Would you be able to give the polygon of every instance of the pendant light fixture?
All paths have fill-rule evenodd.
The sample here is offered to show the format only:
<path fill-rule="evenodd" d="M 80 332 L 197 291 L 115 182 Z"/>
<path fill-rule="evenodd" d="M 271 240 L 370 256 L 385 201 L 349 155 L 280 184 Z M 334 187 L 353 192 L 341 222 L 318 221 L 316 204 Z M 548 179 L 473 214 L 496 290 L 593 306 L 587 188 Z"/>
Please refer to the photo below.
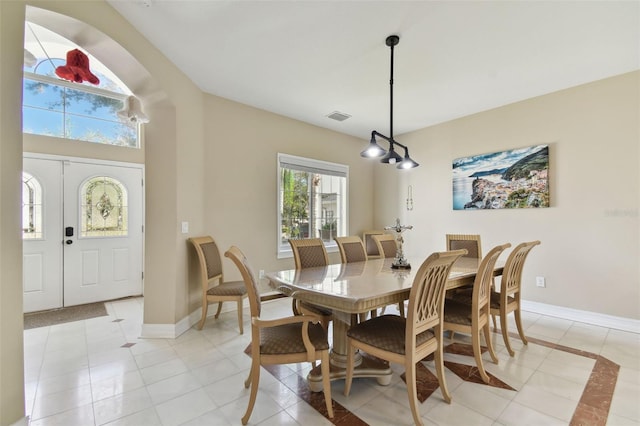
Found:
<path fill-rule="evenodd" d="M 390 164 L 397 164 L 397 168 L 402 169 L 416 168 L 419 164 L 409 157 L 408 148 L 394 140 L 393 133 L 393 78 L 394 56 L 394 48 L 399 42 L 399 36 L 395 35 L 391 35 L 386 38 L 386 45 L 390 47 L 391 52 L 390 83 L 390 136 L 388 137 L 374 130 L 371 133 L 371 137 L 369 145 L 365 150 L 361 152 L 361 157 L 376 158 L 381 158 L 379 162 Z M 376 140 L 376 136 L 385 140 L 389 143 L 389 150 L 387 151 L 379 145 Z M 404 158 L 394 150 L 396 145 L 404 150 Z"/>

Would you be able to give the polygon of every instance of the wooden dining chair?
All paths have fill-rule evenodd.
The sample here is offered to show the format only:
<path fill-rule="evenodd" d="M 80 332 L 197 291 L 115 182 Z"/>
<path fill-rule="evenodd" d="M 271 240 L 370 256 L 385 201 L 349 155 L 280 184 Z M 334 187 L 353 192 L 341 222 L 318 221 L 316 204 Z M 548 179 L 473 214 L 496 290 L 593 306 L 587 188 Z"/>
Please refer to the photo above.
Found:
<path fill-rule="evenodd" d="M 313 238 L 309 239 L 288 239 L 292 250 L 296 269 L 302 269 L 314 267 L 327 266 L 330 262 L 323 241 L 319 238 Z M 321 323 L 327 330 L 332 317 L 332 312 L 326 308 L 315 305 L 311 303 L 293 298 L 292 305 L 293 312 L 297 315 L 304 314 L 313 314 L 321 317 Z"/>
<path fill-rule="evenodd" d="M 344 237 L 335 237 L 334 239 L 338 247 L 341 257 L 341 262 L 346 263 L 366 261 L 367 259 L 367 254 L 362 240 L 357 236 L 348 236 Z"/>
<path fill-rule="evenodd" d="M 372 238 L 376 244 L 381 257 L 386 258 L 395 258 L 397 251 L 397 245 L 396 240 L 394 236 L 390 234 L 384 234 L 380 235 L 373 235 Z"/>
<path fill-rule="evenodd" d="M 368 259 L 365 247 L 361 239 L 357 236 L 349 236 L 345 237 L 334 237 L 339 249 L 342 263 L 349 263 L 366 261 Z M 362 313 L 358 315 L 359 321 L 364 321 L 367 317 L 367 313 Z M 368 314 L 372 317 L 377 316 L 377 310 L 373 310 Z"/>
<path fill-rule="evenodd" d="M 188 240 L 193 246 L 196 251 L 199 263 L 201 287 L 202 289 L 202 300 L 201 319 L 197 328 L 202 329 L 207 318 L 208 306 L 211 303 L 218 302 L 218 306 L 215 318 L 219 317 L 222 307 L 223 302 L 228 301 L 233 301 L 237 303 L 237 312 L 240 334 L 243 334 L 243 301 L 247 296 L 246 288 L 243 281 L 225 281 L 223 272 L 222 259 L 217 245 L 211 236 L 203 236 L 199 237 L 193 237 Z"/>
<path fill-rule="evenodd" d="M 380 235 L 385 234 L 385 230 L 369 230 L 363 232 L 362 240 L 365 246 L 365 248 L 368 259 L 373 259 L 381 257 L 376 244 L 372 237 L 375 235 Z"/>
<path fill-rule="evenodd" d="M 446 249 L 449 250 L 465 249 L 469 252 L 465 257 L 472 258 L 480 260 L 482 258 L 481 239 L 480 235 L 476 234 L 446 234 Z M 448 291 L 446 297 L 451 298 L 454 294 L 469 293 L 466 295 L 470 300 L 471 296 L 471 286 L 466 286 L 458 289 Z M 453 331 L 451 337 L 453 339 Z M 492 283 L 492 289 L 493 287 L 493 281 Z"/>
<path fill-rule="evenodd" d="M 523 344 L 527 345 L 528 343 L 523 330 L 521 318 L 521 284 L 523 268 L 525 261 L 533 247 L 539 245 L 541 241 L 534 241 L 522 243 L 515 247 L 507 258 L 501 279 L 500 292 L 492 291 L 491 296 L 491 300 L 490 313 L 493 318 L 494 330 L 496 327 L 496 321 L 495 316 L 500 316 L 501 331 L 505 345 L 511 357 L 514 357 L 514 352 L 509 341 L 506 316 L 513 311 L 518 332 Z"/>
<path fill-rule="evenodd" d="M 396 315 L 383 315 L 352 326 L 347 332 L 348 339 L 347 366 L 344 394 L 349 396 L 354 370 L 355 351 L 360 350 L 387 361 L 401 364 L 405 366 L 406 381 L 410 406 L 415 424 L 422 425 L 418 405 L 416 385 L 416 364 L 430 354 L 434 354 L 436 374 L 444 400 L 450 404 L 451 397 L 446 384 L 444 373 L 443 348 L 443 320 L 444 294 L 448 277 L 453 263 L 467 251 L 463 250 L 432 253 L 422 264 L 415 276 L 410 292 L 407 319 Z"/>
<path fill-rule="evenodd" d="M 485 343 L 493 362 L 497 364 L 498 360 L 491 341 L 490 322 L 490 298 L 494 267 L 499 257 L 511 244 L 507 243 L 495 247 L 483 258 L 478 268 L 469 302 L 455 299 L 445 299 L 443 330 L 471 334 L 474 357 L 480 376 L 485 383 L 489 383 L 490 379 L 484 368 L 482 358 L 482 348 L 480 344 L 480 334 L 484 333 Z"/>
<path fill-rule="evenodd" d="M 469 252 L 465 257 L 480 259 L 482 258 L 481 239 L 480 235 L 476 234 L 446 234 L 446 244 L 447 250 L 454 250 L 465 249 Z"/>
<path fill-rule="evenodd" d="M 240 271 L 248 294 L 251 316 L 251 353 L 252 361 L 249 375 L 244 384 L 245 388 L 251 386 L 249 403 L 246 411 L 241 420 L 243 425 L 247 424 L 255 404 L 259 383 L 261 366 L 265 365 L 284 364 L 321 361 L 322 383 L 327 412 L 330 418 L 334 417 L 331 394 L 330 379 L 329 343 L 326 330 L 319 324 L 320 318 L 313 315 L 305 315 L 265 320 L 261 319 L 261 302 L 257 282 L 254 274 L 245 256 L 238 247 L 231 246 L 224 255 L 231 259 Z"/>
<path fill-rule="evenodd" d="M 395 236 L 391 234 L 383 234 L 379 235 L 373 235 L 372 238 L 375 243 L 377 247 L 379 252 L 383 258 L 395 258 L 397 253 L 398 248 Z M 401 316 L 405 316 L 405 302 L 398 302 L 398 309 Z"/>

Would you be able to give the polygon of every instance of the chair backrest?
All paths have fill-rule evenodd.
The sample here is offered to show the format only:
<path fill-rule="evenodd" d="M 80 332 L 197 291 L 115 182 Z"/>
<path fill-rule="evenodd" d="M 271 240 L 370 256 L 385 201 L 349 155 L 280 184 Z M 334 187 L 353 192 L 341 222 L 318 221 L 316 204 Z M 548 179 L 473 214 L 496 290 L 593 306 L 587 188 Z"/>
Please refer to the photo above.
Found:
<path fill-rule="evenodd" d="M 310 239 L 288 239 L 293 252 L 296 269 L 310 268 L 311 267 L 325 266 L 329 264 L 328 254 L 327 253 L 323 241 L 319 238 L 314 238 Z"/>
<path fill-rule="evenodd" d="M 203 236 L 201 237 L 193 237 L 188 240 L 194 247 L 198 256 L 200 266 L 201 280 L 204 287 L 208 287 L 208 283 L 215 279 L 218 279 L 218 284 L 223 282 L 223 274 L 222 261 L 218 247 L 214 240 L 211 236 Z"/>
<path fill-rule="evenodd" d="M 261 302 L 259 288 L 252 269 L 244 253 L 237 246 L 231 246 L 225 253 L 226 257 L 230 258 L 237 267 L 241 274 L 246 288 L 250 307 L 251 317 L 259 317 L 261 312 Z"/>
<path fill-rule="evenodd" d="M 501 298 L 505 298 L 510 295 L 517 293 L 519 298 L 519 296 L 521 285 L 521 281 L 524 263 L 529 253 L 533 247 L 540 244 L 540 241 L 536 240 L 537 241 L 525 242 L 520 244 L 513 249 L 506 261 L 501 281 Z"/>
<path fill-rule="evenodd" d="M 339 249 L 342 263 L 359 262 L 367 260 L 367 256 L 363 242 L 358 236 L 348 236 L 344 237 L 334 237 Z"/>
<path fill-rule="evenodd" d="M 493 281 L 493 272 L 497 261 L 499 257 L 507 248 L 511 247 L 511 243 L 506 243 L 495 247 L 481 260 L 474 282 L 472 296 L 472 313 L 482 314 L 483 312 L 488 318 L 490 305 L 490 301 L 491 285 Z"/>
<path fill-rule="evenodd" d="M 375 242 L 378 248 L 381 257 L 386 258 L 395 258 L 397 250 L 397 244 L 394 236 L 390 234 L 384 234 L 380 235 L 373 235 L 372 238 Z"/>
<path fill-rule="evenodd" d="M 446 244 L 447 250 L 453 250 L 466 249 L 469 253 L 463 257 L 482 259 L 481 240 L 480 235 L 474 234 L 446 234 Z"/>
<path fill-rule="evenodd" d="M 465 249 L 456 251 L 438 252 L 432 254 L 422 263 L 415 276 L 410 292 L 406 328 L 406 353 L 410 353 L 416 346 L 415 336 L 431 328 L 442 324 L 446 284 L 453 262 L 466 253 Z"/>
<path fill-rule="evenodd" d="M 373 239 L 373 235 L 381 235 L 386 232 L 383 230 L 372 230 L 368 231 L 364 231 L 362 240 L 365 246 L 366 253 L 368 258 L 376 258 L 380 257 L 380 253 L 379 253 L 377 245 Z"/>

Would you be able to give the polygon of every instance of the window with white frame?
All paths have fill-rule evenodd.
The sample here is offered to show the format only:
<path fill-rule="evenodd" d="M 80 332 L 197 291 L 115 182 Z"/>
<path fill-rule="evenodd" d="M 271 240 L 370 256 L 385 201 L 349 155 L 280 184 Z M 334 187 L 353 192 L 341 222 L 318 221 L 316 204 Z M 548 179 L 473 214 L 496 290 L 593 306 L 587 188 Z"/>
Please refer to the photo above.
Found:
<path fill-rule="evenodd" d="M 291 256 L 291 250 L 288 240 L 302 238 L 321 238 L 329 251 L 336 249 L 334 237 L 348 235 L 348 208 L 347 204 L 348 196 L 347 192 L 349 167 L 345 165 L 278 153 L 278 258 Z"/>

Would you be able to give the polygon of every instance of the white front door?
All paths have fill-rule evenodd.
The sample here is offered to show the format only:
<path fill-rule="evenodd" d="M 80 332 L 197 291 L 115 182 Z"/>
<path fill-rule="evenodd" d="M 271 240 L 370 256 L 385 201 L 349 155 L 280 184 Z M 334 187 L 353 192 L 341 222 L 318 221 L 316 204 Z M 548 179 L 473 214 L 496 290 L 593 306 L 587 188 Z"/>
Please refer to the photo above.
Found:
<path fill-rule="evenodd" d="M 139 166 L 118 165 L 92 162 L 76 159 L 71 161 L 25 158 L 25 172 L 40 175 L 39 169 L 49 162 L 58 162 L 60 173 L 56 179 L 44 177 L 41 181 L 43 194 L 53 196 L 52 182 L 61 182 L 62 193 L 57 196 L 57 202 L 49 200 L 43 204 L 42 215 L 48 219 L 52 209 L 61 212 L 58 221 L 53 216 L 44 222 L 44 234 L 47 241 L 52 240 L 51 245 L 40 250 L 42 261 L 50 260 L 53 268 L 54 259 L 49 257 L 56 249 L 63 254 L 57 257 L 60 280 L 57 287 L 49 272 L 41 273 L 30 265 L 38 264 L 38 256 L 33 256 L 35 241 L 24 240 L 25 271 L 24 278 L 25 300 L 24 308 L 25 312 L 69 306 L 142 294 L 143 236 L 143 169 Z M 60 295 L 55 300 L 54 294 Z M 25 214 L 23 206 L 23 223 Z"/>

